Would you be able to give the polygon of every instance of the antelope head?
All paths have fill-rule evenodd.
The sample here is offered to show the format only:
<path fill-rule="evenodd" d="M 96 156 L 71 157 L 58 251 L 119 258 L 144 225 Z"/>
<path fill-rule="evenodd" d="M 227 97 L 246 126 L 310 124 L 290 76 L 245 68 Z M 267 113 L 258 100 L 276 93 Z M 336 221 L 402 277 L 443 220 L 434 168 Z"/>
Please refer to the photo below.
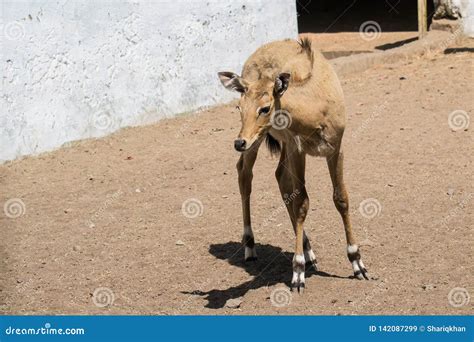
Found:
<path fill-rule="evenodd" d="M 252 145 L 266 134 L 272 125 L 272 115 L 275 111 L 280 109 L 280 99 L 287 89 L 290 79 L 290 73 L 281 73 L 273 80 L 263 79 L 253 82 L 248 82 L 237 74 L 230 72 L 219 72 L 218 75 L 221 82 L 226 89 L 239 92 L 241 96 L 237 107 L 240 113 L 242 126 L 238 136 L 234 142 L 234 146 L 237 151 L 243 152 L 249 149 Z"/>

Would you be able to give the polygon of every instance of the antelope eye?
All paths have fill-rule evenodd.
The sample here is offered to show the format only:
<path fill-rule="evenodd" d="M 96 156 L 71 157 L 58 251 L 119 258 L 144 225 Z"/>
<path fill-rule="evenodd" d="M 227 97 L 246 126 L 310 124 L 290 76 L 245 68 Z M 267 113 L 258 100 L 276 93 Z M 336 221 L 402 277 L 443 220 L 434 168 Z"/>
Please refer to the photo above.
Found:
<path fill-rule="evenodd" d="M 270 110 L 270 106 L 265 106 L 267 107 L 263 107 L 259 109 L 258 114 L 261 115 L 265 115 L 269 114 Z"/>

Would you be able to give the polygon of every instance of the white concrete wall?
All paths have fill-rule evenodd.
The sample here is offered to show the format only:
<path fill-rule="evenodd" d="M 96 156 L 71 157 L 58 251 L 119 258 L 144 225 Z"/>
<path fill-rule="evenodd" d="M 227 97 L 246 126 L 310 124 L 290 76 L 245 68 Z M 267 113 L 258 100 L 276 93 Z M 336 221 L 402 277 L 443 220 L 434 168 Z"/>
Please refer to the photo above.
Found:
<path fill-rule="evenodd" d="M 474 0 L 453 0 L 453 4 L 459 8 L 462 17 L 464 33 L 468 36 L 470 37 L 474 37 Z"/>
<path fill-rule="evenodd" d="M 66 142 L 86 138 L 103 136 L 123 127 L 150 123 L 171 115 L 230 100 L 234 95 L 222 89 L 216 75 L 217 71 L 230 70 L 239 72 L 247 56 L 264 42 L 285 38 L 293 38 L 297 36 L 296 5 L 294 0 L 228 1 L 206 0 L 124 1 L 66 1 L 2 0 L 0 16 L 2 83 L 0 103 L 0 162 L 57 148 Z"/>

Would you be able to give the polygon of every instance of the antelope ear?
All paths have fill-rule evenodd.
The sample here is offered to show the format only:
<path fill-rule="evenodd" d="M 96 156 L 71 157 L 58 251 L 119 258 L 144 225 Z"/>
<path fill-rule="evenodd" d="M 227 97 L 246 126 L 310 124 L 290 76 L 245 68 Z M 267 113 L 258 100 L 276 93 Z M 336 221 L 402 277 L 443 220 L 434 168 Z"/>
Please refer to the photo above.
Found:
<path fill-rule="evenodd" d="M 281 73 L 275 78 L 274 92 L 277 96 L 281 97 L 287 89 L 289 84 L 291 75 L 288 73 Z"/>
<path fill-rule="evenodd" d="M 221 82 L 225 88 L 229 90 L 233 90 L 244 94 L 247 89 L 247 82 L 242 78 L 236 74 L 231 72 L 219 72 L 218 75 Z"/>

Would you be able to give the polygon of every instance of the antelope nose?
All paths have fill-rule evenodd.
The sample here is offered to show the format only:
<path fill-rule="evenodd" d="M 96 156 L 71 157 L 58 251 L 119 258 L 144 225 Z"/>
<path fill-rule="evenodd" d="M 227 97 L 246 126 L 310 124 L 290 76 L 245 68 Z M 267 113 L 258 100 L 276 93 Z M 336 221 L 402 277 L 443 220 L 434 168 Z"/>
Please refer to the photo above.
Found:
<path fill-rule="evenodd" d="M 237 151 L 241 152 L 245 150 L 246 141 L 243 139 L 236 139 L 234 142 L 234 146 Z"/>

